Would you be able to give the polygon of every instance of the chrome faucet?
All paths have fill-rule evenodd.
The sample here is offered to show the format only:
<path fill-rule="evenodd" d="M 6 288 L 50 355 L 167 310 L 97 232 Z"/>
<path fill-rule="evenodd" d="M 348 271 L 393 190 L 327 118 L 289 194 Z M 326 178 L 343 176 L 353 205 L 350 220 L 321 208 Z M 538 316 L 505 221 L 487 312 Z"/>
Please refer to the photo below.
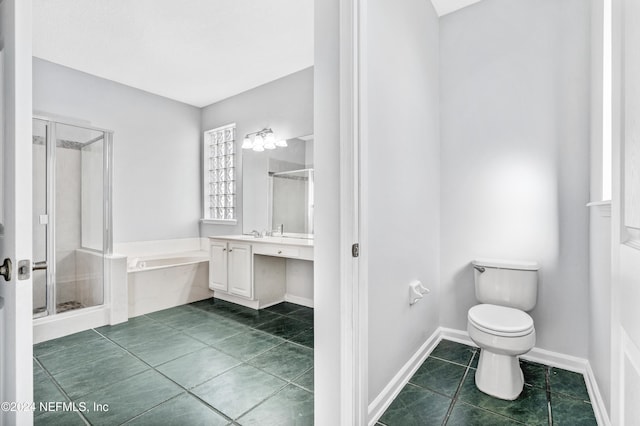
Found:
<path fill-rule="evenodd" d="M 260 232 L 256 230 L 253 230 L 250 234 L 256 238 L 260 238 L 262 236 Z"/>
<path fill-rule="evenodd" d="M 284 224 L 280 224 L 274 232 L 276 232 L 280 235 L 278 236 L 283 236 L 284 228 Z"/>

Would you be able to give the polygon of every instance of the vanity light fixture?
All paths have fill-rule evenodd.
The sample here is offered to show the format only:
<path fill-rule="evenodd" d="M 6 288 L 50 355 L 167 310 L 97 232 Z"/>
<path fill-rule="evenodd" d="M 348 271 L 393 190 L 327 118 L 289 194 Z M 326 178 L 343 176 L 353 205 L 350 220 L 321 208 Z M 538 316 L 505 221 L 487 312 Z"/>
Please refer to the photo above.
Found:
<path fill-rule="evenodd" d="M 266 149 L 271 150 L 276 149 L 276 147 L 284 147 L 288 146 L 286 140 L 276 140 L 275 134 L 271 128 L 265 128 L 259 131 L 247 134 L 244 139 L 242 145 L 242 149 L 251 149 L 258 152 L 262 152 Z"/>

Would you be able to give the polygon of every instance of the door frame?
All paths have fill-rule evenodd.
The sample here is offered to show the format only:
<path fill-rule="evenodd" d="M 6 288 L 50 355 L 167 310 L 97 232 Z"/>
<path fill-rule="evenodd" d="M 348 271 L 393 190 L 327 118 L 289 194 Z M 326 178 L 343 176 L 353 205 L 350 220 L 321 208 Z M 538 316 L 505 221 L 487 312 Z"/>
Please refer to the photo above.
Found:
<path fill-rule="evenodd" d="M 4 255 L 10 257 L 14 265 L 13 278 L 8 284 L 2 281 L 4 302 L 1 312 L 2 349 L 0 353 L 1 380 L 0 385 L 0 400 L 22 404 L 33 404 L 32 317 L 32 278 L 17 280 L 17 265 L 19 260 L 31 260 L 32 256 L 32 186 L 31 142 L 32 126 L 32 0 L 2 0 L 2 83 L 2 104 L 1 111 L 3 118 L 2 139 L 3 159 L 9 170 L 3 170 L 10 179 L 2 181 L 2 191 L 8 185 L 12 185 L 9 191 L 2 195 L 5 210 L 12 209 L 3 236 L 10 250 Z M 21 405 L 14 411 L 0 411 L 0 425 L 27 425 L 33 422 L 32 406 Z"/>
<path fill-rule="evenodd" d="M 340 251 L 341 265 L 340 269 L 341 283 L 341 391 L 343 403 L 341 409 L 341 425 L 365 425 L 369 424 L 368 401 L 368 316 L 367 263 L 367 221 L 365 212 L 367 188 L 364 180 L 366 163 L 360 160 L 366 155 L 366 84 L 365 72 L 366 62 L 364 43 L 366 24 L 366 0 L 340 0 L 340 193 Z M 358 257 L 353 256 L 353 244 L 358 244 L 359 252 Z"/>

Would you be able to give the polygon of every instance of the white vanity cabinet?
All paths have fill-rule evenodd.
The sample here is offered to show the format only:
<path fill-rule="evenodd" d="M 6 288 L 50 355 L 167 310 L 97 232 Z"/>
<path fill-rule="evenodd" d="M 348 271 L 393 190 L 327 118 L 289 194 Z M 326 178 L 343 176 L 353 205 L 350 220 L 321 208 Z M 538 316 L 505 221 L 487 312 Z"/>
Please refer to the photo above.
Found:
<path fill-rule="evenodd" d="M 304 239 L 269 237 L 257 238 L 241 235 L 239 236 L 218 236 L 209 238 L 209 252 L 210 256 L 209 271 L 209 288 L 214 291 L 214 297 L 256 309 L 262 308 L 288 299 L 287 286 L 287 261 L 292 259 L 298 261 L 313 261 L 313 241 Z M 307 298 L 303 301 L 291 299 L 295 303 L 305 304 Z"/>
<path fill-rule="evenodd" d="M 253 294 L 252 277 L 252 265 L 251 244 L 210 239 L 210 244 L 209 289 L 216 290 L 251 299 Z"/>

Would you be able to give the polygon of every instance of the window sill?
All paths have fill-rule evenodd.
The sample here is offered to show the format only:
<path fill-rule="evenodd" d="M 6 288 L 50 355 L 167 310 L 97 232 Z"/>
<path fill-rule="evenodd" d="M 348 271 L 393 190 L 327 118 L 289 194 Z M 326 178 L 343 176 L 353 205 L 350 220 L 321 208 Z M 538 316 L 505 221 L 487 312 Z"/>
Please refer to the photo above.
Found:
<path fill-rule="evenodd" d="M 237 219 L 201 219 L 200 221 L 202 224 L 213 225 L 237 225 Z"/>
<path fill-rule="evenodd" d="M 606 200 L 604 201 L 600 201 L 587 203 L 586 206 L 589 207 L 596 207 L 602 217 L 611 217 L 611 200 Z"/>

